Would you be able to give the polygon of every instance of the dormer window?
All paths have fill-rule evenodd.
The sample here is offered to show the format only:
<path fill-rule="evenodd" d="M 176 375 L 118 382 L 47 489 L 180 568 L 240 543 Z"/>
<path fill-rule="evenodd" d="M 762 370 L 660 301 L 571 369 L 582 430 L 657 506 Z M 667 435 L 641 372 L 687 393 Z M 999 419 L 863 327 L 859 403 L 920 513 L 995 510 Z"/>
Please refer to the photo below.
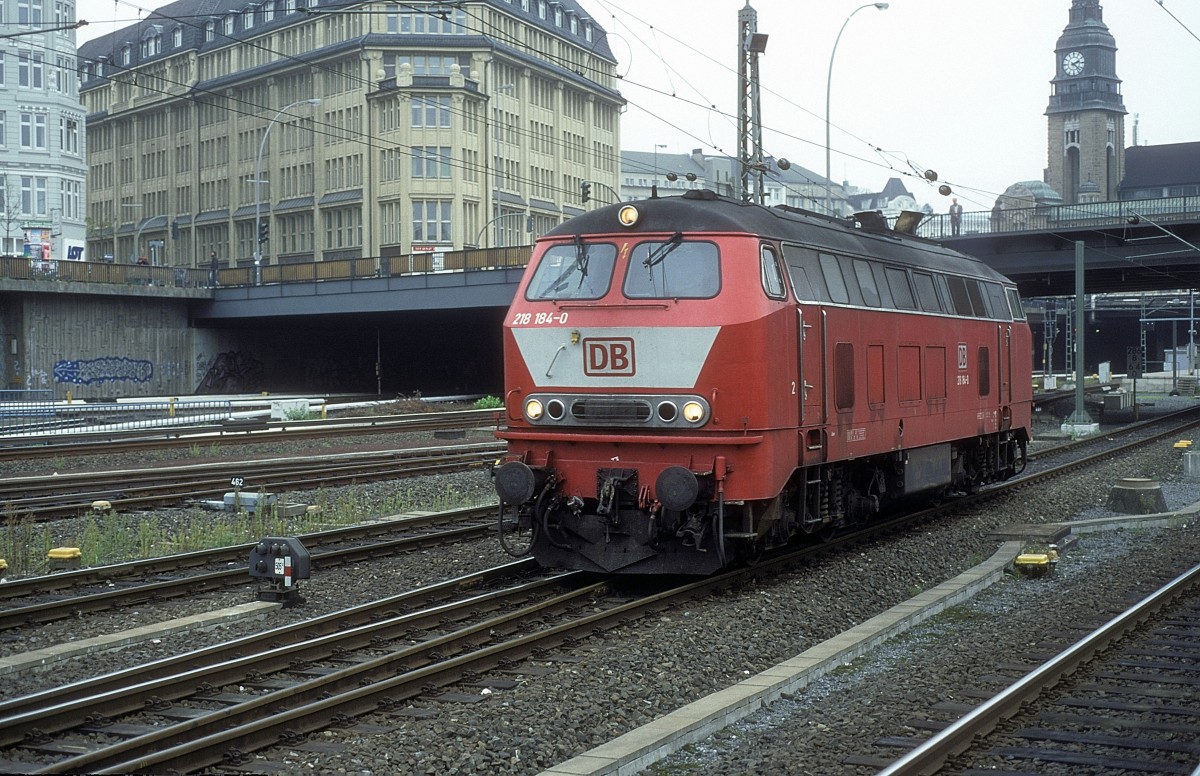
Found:
<path fill-rule="evenodd" d="M 284 7 L 285 13 L 291 14 L 297 12 L 297 4 L 296 0 L 284 0 Z"/>
<path fill-rule="evenodd" d="M 547 5 L 545 0 L 538 0 L 538 12 L 539 18 L 545 20 L 547 17 Z"/>
<path fill-rule="evenodd" d="M 267 22 L 274 20 L 276 6 L 274 0 L 268 0 L 264 6 L 264 17 Z"/>
<path fill-rule="evenodd" d="M 242 12 L 242 27 L 245 31 L 254 28 L 255 8 L 253 5 Z"/>
<path fill-rule="evenodd" d="M 235 30 L 235 17 L 232 13 L 223 17 L 223 33 L 227 36 L 232 36 Z"/>
<path fill-rule="evenodd" d="M 182 26 L 177 26 L 173 29 L 172 38 L 173 47 L 178 48 L 182 47 L 183 41 L 183 30 Z"/>
<path fill-rule="evenodd" d="M 205 42 L 212 42 L 215 38 L 215 22 L 210 20 L 204 24 L 204 38 Z"/>
<path fill-rule="evenodd" d="M 562 27 L 563 23 L 563 16 L 562 9 L 556 6 L 554 9 L 554 21 L 556 26 Z"/>
<path fill-rule="evenodd" d="M 590 43 L 593 39 L 593 29 L 592 24 L 589 22 L 585 24 L 585 39 Z"/>
<path fill-rule="evenodd" d="M 143 58 L 153 57 L 162 53 L 162 26 L 157 24 L 148 26 L 143 34 L 141 48 L 141 53 Z"/>
<path fill-rule="evenodd" d="M 120 54 L 120 62 L 122 66 L 129 66 L 131 63 L 131 47 L 127 44 L 122 47 Z"/>
<path fill-rule="evenodd" d="M 576 16 L 570 14 L 569 19 L 569 27 L 571 34 L 578 35 L 579 31 L 578 26 L 578 20 Z"/>

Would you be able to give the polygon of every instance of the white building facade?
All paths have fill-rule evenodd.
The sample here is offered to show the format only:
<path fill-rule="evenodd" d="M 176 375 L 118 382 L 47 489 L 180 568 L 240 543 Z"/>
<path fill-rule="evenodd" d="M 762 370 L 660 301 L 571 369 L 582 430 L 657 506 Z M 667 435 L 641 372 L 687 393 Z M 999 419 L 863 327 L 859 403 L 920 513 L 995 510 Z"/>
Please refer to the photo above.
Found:
<path fill-rule="evenodd" d="M 86 218 L 85 204 L 86 148 L 83 106 L 80 102 L 76 69 L 75 3 L 69 0 L 9 0 L 0 3 L 0 80 L 0 255 L 26 256 L 38 261 L 85 258 Z"/>

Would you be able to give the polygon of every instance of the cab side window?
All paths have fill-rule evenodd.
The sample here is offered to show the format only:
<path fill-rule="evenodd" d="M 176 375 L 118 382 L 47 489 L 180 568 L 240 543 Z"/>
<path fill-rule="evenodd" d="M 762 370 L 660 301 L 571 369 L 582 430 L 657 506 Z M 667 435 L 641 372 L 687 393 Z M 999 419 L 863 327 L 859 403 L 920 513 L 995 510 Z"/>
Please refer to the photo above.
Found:
<path fill-rule="evenodd" d="M 787 298 L 782 274 L 774 247 L 769 245 L 762 245 L 760 253 L 761 281 L 764 290 L 768 297 L 781 300 Z"/>

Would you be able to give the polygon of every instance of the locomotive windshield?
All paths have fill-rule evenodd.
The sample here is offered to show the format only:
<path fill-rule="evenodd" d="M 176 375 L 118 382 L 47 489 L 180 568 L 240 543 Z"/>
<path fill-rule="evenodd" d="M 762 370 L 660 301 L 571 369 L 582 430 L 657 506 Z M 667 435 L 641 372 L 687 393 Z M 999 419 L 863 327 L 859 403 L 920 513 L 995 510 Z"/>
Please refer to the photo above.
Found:
<path fill-rule="evenodd" d="M 715 244 L 708 242 L 691 242 L 683 240 L 681 234 L 677 234 L 665 242 L 644 242 L 637 245 L 631 254 L 624 283 L 624 295 L 629 298 L 708 298 L 716 296 L 720 287 L 720 270 L 718 249 Z"/>
<path fill-rule="evenodd" d="M 529 300 L 599 299 L 607 293 L 612 279 L 616 255 L 616 247 L 610 243 L 587 243 L 578 238 L 575 244 L 553 246 L 544 253 L 529 284 L 526 295 Z"/>

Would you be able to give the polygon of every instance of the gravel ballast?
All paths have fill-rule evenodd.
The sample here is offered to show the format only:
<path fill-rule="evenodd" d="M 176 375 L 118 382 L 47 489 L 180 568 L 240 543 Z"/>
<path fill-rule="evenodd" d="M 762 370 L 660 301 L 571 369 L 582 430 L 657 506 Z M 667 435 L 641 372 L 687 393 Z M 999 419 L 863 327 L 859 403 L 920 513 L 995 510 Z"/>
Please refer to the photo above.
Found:
<path fill-rule="evenodd" d="M 1162 443 L 1146 452 L 1058 479 L 1053 484 L 1004 495 L 958 516 L 818 559 L 801 569 L 699 601 L 589 640 L 571 653 L 579 662 L 550 662 L 554 674 L 527 678 L 514 690 L 496 691 L 477 704 L 417 702 L 436 711 L 428 720 L 376 714 L 366 720 L 388 728 L 386 733 L 358 733 L 353 728 L 315 733 L 312 740 L 345 745 L 342 753 L 281 749 L 263 755 L 311 773 L 480 773 L 529 774 L 566 760 L 663 714 L 786 659 L 966 569 L 990 555 L 999 544 L 987 532 L 1008 524 L 1052 522 L 1101 511 L 1110 485 L 1124 476 L 1160 479 L 1171 509 L 1200 499 L 1197 486 L 1179 482 L 1179 452 Z M 842 765 L 845 755 L 875 752 L 873 741 L 882 735 L 903 735 L 902 721 L 937 700 L 961 700 L 962 683 L 981 667 L 1005 661 L 1049 621 L 1076 621 L 1125 602 L 1124 595 L 1145 586 L 1148 568 L 1195 563 L 1200 543 L 1192 526 L 1182 529 L 1113 532 L 1085 538 L 1062 559 L 1054 576 L 1043 580 L 1010 579 L 803 693 L 650 770 L 665 773 L 865 774 L 871 771 Z M 6 697 L 124 666 L 340 608 L 506 561 L 495 541 L 481 541 L 317 573 L 305 588 L 307 606 L 273 613 L 263 619 L 59 664 L 51 673 L 16 677 L 3 688 Z M 20 633 L 22 642 L 36 636 L 48 642 L 130 626 L 124 612 Z M 189 602 L 214 609 L 248 600 L 249 591 Z M 468 492 L 491 493 L 487 476 L 477 472 L 457 486 Z M 20 642 L 8 642 L 7 652 L 24 648 Z"/>

